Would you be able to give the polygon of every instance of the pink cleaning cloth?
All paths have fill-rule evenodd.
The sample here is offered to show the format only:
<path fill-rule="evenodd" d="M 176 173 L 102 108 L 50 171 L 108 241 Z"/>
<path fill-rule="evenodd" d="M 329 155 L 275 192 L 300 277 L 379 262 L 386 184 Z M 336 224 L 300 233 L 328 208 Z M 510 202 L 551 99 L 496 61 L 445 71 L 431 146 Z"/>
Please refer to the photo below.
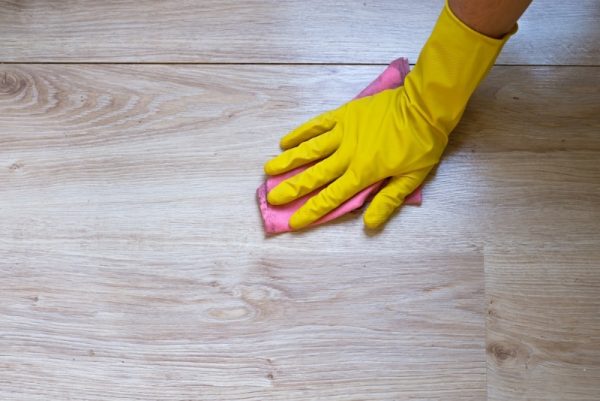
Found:
<path fill-rule="evenodd" d="M 257 195 L 265 231 L 270 234 L 292 231 L 288 223 L 291 216 L 309 199 L 319 193 L 320 189 L 314 191 L 285 205 L 277 206 L 269 204 L 267 200 L 267 193 L 281 182 L 303 171 L 315 163 L 310 163 L 280 175 L 269 177 L 257 190 Z M 391 63 L 377 78 L 354 98 L 358 98 L 372 95 L 384 90 L 398 87 L 403 84 L 404 78 L 409 71 L 408 59 L 400 58 Z M 383 180 L 364 189 L 332 211 L 312 224 L 317 225 L 330 221 L 362 207 L 366 200 L 381 188 Z M 417 188 L 413 193 L 406 197 L 404 204 L 420 205 L 422 200 L 421 189 Z"/>

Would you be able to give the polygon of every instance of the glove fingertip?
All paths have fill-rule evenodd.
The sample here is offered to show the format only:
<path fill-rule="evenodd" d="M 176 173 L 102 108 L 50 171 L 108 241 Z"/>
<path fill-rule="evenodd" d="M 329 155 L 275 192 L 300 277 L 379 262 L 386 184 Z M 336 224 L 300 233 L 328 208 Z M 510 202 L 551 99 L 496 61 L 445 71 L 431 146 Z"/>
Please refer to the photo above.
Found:
<path fill-rule="evenodd" d="M 312 222 L 305 214 L 296 212 L 298 213 L 293 214 L 288 223 L 289 226 L 294 230 L 298 230 L 303 228 L 307 226 Z"/>
<path fill-rule="evenodd" d="M 275 187 L 267 194 L 267 200 L 269 204 L 277 206 L 280 205 L 287 203 L 287 199 L 285 193 L 281 188 Z"/>
<path fill-rule="evenodd" d="M 265 174 L 270 175 L 275 175 L 277 174 L 275 169 L 274 169 L 272 164 L 271 161 L 269 161 L 265 163 L 263 167 Z"/>
<path fill-rule="evenodd" d="M 388 221 L 393 212 L 397 209 L 397 205 L 388 204 L 384 202 L 377 202 L 377 199 L 375 199 L 368 208 L 363 217 L 364 224 L 370 229 L 374 229 L 378 228 L 386 222 Z"/>
<path fill-rule="evenodd" d="M 288 167 L 290 164 L 290 154 L 283 153 L 279 155 L 266 162 L 264 166 L 264 170 L 267 175 L 278 175 L 283 173 L 290 169 Z"/>
<path fill-rule="evenodd" d="M 269 175 L 270 176 L 274 176 L 279 175 L 285 172 L 285 170 L 275 164 L 268 164 L 270 165 L 265 165 L 264 170 L 265 174 Z"/>
<path fill-rule="evenodd" d="M 281 138 L 279 145 L 282 150 L 286 150 L 293 147 L 292 144 L 293 141 L 286 136 L 286 137 Z"/>
<path fill-rule="evenodd" d="M 388 216 L 383 216 L 372 212 L 370 213 L 365 213 L 363 219 L 365 226 L 366 226 L 371 229 L 375 229 L 379 227 L 386 221 L 387 221 Z"/>

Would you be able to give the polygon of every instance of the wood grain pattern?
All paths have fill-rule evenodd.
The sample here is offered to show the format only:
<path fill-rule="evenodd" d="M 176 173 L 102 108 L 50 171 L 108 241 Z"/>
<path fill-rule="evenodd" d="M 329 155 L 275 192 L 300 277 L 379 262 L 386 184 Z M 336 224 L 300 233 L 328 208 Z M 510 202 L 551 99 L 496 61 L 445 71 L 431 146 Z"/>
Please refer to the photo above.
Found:
<path fill-rule="evenodd" d="M 191 62 L 366 63 L 387 63 L 401 55 L 408 56 L 414 63 L 441 9 L 444 0 L 376 1 L 251 1 L 215 0 L 193 1 L 116 0 L 99 2 L 90 0 L 50 2 L 42 0 L 18 1 L 0 1 L 0 37 L 2 41 L 0 62 Z M 536 0 L 521 20 L 519 33 L 511 39 L 499 59 L 499 63 L 520 64 L 541 64 L 600 65 L 600 31 L 597 27 L 600 16 L 600 3 L 595 0 L 568 2 L 557 0 Z"/>
<path fill-rule="evenodd" d="M 264 238 L 253 193 L 260 182 L 262 161 L 278 152 L 274 144 L 283 133 L 310 116 L 349 99 L 379 71 L 378 67 L 110 65 L 1 65 L 0 70 L 0 284 L 0 398 L 7 401 L 28 399 L 129 400 L 393 400 L 426 399 L 482 400 L 486 392 L 484 255 L 492 297 L 507 299 L 499 284 L 506 282 L 509 295 L 534 286 L 489 270 L 501 261 L 493 245 L 577 243 L 582 296 L 581 324 L 587 327 L 570 341 L 593 353 L 559 359 L 561 350 L 536 351 L 537 383 L 574 374 L 577 364 L 595 370 L 595 290 L 597 252 L 588 246 L 600 229 L 600 164 L 598 67 L 496 67 L 476 95 L 455 134 L 443 162 L 426 186 L 424 206 L 403 209 L 381 233 L 365 233 L 358 218 L 351 217 L 315 230 Z M 508 298 L 498 312 L 507 315 L 498 329 L 488 316 L 491 344 L 513 344 L 533 326 L 532 336 L 547 325 L 535 322 L 535 313 L 544 310 L 533 303 L 522 316 Z M 579 305 L 559 295 L 578 291 L 578 283 L 565 284 L 557 262 L 554 275 L 537 274 L 558 296 L 546 296 L 560 309 L 551 316 L 559 324 Z M 522 365 L 506 363 L 497 369 L 488 356 L 489 396 L 513 395 L 501 385 L 527 385 L 527 381 L 505 381 L 522 373 Z M 565 399 L 588 399 L 598 387 L 594 370 L 577 380 L 580 398 L 567 393 Z M 525 247 L 536 256 L 513 265 L 533 264 L 547 257 L 546 248 Z"/>
<path fill-rule="evenodd" d="M 234 69 L 192 66 L 1 66 L 0 129 L 1 191 L 0 284 L 0 397 L 4 400 L 76 399 L 81 400 L 304 400 L 308 399 L 359 400 L 439 399 L 478 400 L 485 395 L 483 260 L 479 248 L 471 243 L 449 247 L 448 243 L 427 254 L 400 245 L 409 239 L 400 226 L 377 238 L 366 236 L 356 218 L 302 234 L 264 238 L 253 193 L 262 178 L 261 164 L 275 150 L 276 138 L 287 128 L 325 105 L 316 100 L 334 92 L 328 103 L 348 97 L 373 76 L 376 68 L 343 69 L 316 67 L 247 67 Z M 424 228 L 422 238 L 434 232 Z"/>
<path fill-rule="evenodd" d="M 598 399 L 600 384 L 600 244 L 597 235 L 585 243 L 563 242 L 559 241 L 512 244 L 496 244 L 485 249 L 486 282 L 486 295 L 488 303 L 487 334 L 488 370 L 488 396 L 490 400 L 594 401 Z"/>

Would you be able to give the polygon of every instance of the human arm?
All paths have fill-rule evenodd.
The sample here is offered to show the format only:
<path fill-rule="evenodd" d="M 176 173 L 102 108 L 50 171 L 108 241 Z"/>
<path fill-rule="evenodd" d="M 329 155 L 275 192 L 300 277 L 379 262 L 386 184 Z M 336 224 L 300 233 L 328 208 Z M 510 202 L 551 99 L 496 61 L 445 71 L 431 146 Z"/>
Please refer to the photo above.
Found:
<path fill-rule="evenodd" d="M 421 184 L 434 165 L 439 162 L 450 133 L 459 121 L 469 98 L 491 67 L 505 42 L 516 29 L 515 23 L 498 39 L 482 34 L 461 21 L 446 4 L 413 70 L 407 77 L 403 87 L 382 92 L 370 97 L 352 101 L 335 110 L 323 114 L 298 127 L 280 141 L 285 152 L 266 163 L 265 172 L 270 175 L 279 174 L 315 160 L 321 160 L 302 173 L 278 185 L 268 195 L 269 202 L 276 205 L 287 203 L 320 187 L 324 188 L 292 216 L 289 223 L 293 229 L 302 228 L 332 210 L 365 187 L 389 177 L 389 182 L 374 198 L 364 216 L 365 225 L 374 228 L 385 222 L 408 194 Z M 520 0 L 512 2 L 493 0 L 474 2 L 454 0 L 470 22 L 482 27 L 482 18 L 490 18 L 489 13 L 472 11 L 478 7 L 492 4 L 499 5 L 511 3 L 504 12 L 515 15 L 515 3 L 525 3 Z M 510 19 L 503 17 L 490 22 L 484 30 L 492 34 L 502 30 Z"/>

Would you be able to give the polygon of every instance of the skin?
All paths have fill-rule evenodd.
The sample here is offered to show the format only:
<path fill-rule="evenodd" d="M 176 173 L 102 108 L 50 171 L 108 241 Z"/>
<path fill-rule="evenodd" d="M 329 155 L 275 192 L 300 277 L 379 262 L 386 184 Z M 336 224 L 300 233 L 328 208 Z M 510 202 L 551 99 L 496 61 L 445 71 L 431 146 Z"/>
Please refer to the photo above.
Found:
<path fill-rule="evenodd" d="M 468 26 L 477 31 L 485 35 L 495 38 L 500 38 L 512 30 L 517 21 L 530 4 L 532 0 L 448 0 L 448 4 L 456 16 Z"/>

